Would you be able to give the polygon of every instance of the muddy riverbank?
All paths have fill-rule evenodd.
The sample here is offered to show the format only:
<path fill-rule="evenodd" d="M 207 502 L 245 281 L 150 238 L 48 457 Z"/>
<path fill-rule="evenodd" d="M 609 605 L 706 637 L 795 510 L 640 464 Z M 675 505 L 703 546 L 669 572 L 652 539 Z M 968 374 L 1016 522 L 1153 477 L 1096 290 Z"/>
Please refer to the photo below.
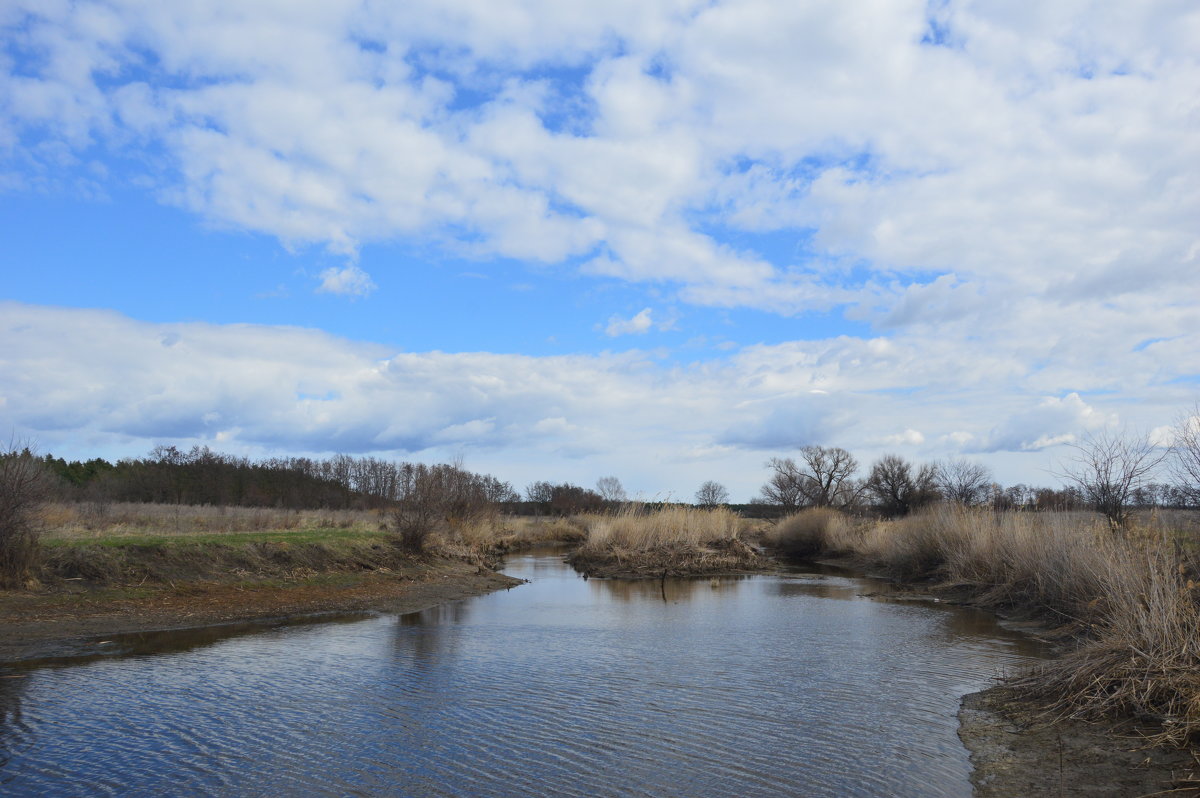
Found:
<path fill-rule="evenodd" d="M 959 714 L 959 737 L 970 752 L 973 769 L 971 778 L 976 798 L 1029 798 L 1059 796 L 1081 796 L 1125 798 L 1163 794 L 1174 796 L 1200 796 L 1200 765 L 1194 752 L 1158 746 L 1147 746 L 1145 740 L 1155 730 L 1130 722 L 1086 723 L 1078 720 L 1048 718 L 1008 688 L 999 687 L 964 696 Z"/>
<path fill-rule="evenodd" d="M 0 662 L 103 654 L 102 638 L 123 634 L 192 628 L 270 619 L 293 619 L 305 616 L 369 611 L 408 612 L 519 585 L 521 581 L 486 568 L 456 560 L 426 556 L 397 568 L 353 573 L 334 572 L 266 582 L 195 581 L 95 587 L 74 586 L 70 582 L 42 591 L 0 591 L 0 624 L 5 632 L 0 639 Z"/>

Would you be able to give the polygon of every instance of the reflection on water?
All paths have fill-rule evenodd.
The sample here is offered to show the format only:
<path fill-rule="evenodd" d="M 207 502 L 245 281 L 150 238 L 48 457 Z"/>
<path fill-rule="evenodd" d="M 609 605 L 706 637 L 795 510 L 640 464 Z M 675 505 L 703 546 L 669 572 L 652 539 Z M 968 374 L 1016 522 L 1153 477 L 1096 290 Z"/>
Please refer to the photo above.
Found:
<path fill-rule="evenodd" d="M 521 588 L 414 613 L 346 623 L 271 629 L 196 645 L 163 639 L 155 654 L 146 640 L 136 655 L 30 670 L 20 679 L 0 679 L 0 794 L 318 795 L 961 795 L 969 792 L 967 755 L 955 736 L 957 698 L 1038 654 L 1033 643 L 1001 629 L 986 615 L 943 605 L 869 598 L 879 585 L 837 573 L 688 580 L 581 580 L 552 552 L 512 557 L 507 572 L 534 581 Z"/>
<path fill-rule="evenodd" d="M 702 597 L 715 590 L 728 594 L 736 591 L 740 582 L 751 577 L 741 576 L 728 576 L 717 578 L 677 578 L 630 580 L 616 580 L 612 579 L 590 580 L 589 584 L 594 594 L 601 594 L 605 597 L 622 601 L 635 602 L 650 600 L 673 602 L 687 601 Z"/>

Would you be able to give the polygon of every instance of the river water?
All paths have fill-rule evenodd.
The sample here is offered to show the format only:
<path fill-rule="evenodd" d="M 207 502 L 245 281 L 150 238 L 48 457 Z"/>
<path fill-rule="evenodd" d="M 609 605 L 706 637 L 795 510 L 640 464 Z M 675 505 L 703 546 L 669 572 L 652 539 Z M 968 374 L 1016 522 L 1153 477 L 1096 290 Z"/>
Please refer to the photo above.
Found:
<path fill-rule="evenodd" d="M 583 580 L 561 563 L 561 552 L 547 551 L 511 557 L 505 572 L 532 581 L 521 587 L 408 615 L 270 628 L 115 640 L 116 657 L 0 672 L 0 763 L 0 795 L 259 795 L 898 796 L 969 796 L 969 757 L 956 736 L 958 698 L 1042 654 L 1033 642 L 1001 628 L 984 613 L 939 604 L 869 597 L 885 587 L 869 579 L 815 572 L 741 578 L 653 581 Z"/>

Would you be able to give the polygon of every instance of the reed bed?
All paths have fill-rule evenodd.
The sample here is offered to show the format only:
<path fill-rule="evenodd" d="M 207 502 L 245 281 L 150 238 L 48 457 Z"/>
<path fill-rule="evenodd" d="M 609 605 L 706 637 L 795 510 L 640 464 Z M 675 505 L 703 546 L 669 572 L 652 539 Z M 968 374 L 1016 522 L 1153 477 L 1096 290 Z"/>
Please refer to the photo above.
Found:
<path fill-rule="evenodd" d="M 854 521 L 829 510 L 809 510 L 778 522 L 767 541 L 777 552 L 804 557 L 849 555 L 866 567 L 904 581 L 926 581 L 935 589 L 953 589 L 980 605 L 1012 613 L 1041 616 L 1074 638 L 1076 644 L 1065 655 L 1011 681 L 1058 715 L 1085 718 L 1122 716 L 1156 720 L 1161 730 L 1155 740 L 1184 746 L 1200 737 L 1200 592 L 1197 557 L 1190 531 L 1180 533 L 1179 519 L 1143 518 L 1140 525 L 1115 534 L 1101 518 L 1088 513 L 1002 513 L 952 506 L 943 506 L 895 521 Z"/>
<path fill-rule="evenodd" d="M 741 537 L 748 523 L 726 508 L 702 509 L 683 507 L 669 507 L 650 512 L 637 505 L 631 505 L 614 514 L 582 516 L 579 520 L 587 530 L 587 538 L 568 560 L 576 569 L 590 575 L 615 576 L 677 576 L 740 572 L 761 569 L 765 563 L 761 555 Z"/>
<path fill-rule="evenodd" d="M 512 517 L 492 514 L 468 522 L 444 525 L 431 536 L 430 549 L 436 553 L 486 565 L 490 567 L 498 567 L 500 557 L 507 553 L 524 550 L 540 544 L 577 543 L 585 539 L 587 533 L 581 523 L 573 519 L 557 518 Z"/>

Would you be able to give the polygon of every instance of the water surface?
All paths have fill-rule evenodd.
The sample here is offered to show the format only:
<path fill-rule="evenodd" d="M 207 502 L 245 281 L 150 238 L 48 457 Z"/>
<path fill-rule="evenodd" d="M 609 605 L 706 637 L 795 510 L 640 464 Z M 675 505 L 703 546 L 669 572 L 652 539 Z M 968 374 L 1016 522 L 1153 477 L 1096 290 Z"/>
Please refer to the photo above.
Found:
<path fill-rule="evenodd" d="M 968 755 L 956 736 L 958 698 L 1040 654 L 1033 642 L 999 628 L 987 614 L 926 602 L 892 601 L 864 596 L 881 585 L 849 576 L 815 573 L 716 580 L 584 581 L 562 564 L 560 551 L 511 557 L 506 572 L 532 581 L 519 588 L 407 615 L 269 629 L 220 639 L 169 635 L 118 646 L 127 653 L 85 663 L 0 672 L 0 704 L 0 795 L 647 795 L 959 796 L 970 793 Z"/>

